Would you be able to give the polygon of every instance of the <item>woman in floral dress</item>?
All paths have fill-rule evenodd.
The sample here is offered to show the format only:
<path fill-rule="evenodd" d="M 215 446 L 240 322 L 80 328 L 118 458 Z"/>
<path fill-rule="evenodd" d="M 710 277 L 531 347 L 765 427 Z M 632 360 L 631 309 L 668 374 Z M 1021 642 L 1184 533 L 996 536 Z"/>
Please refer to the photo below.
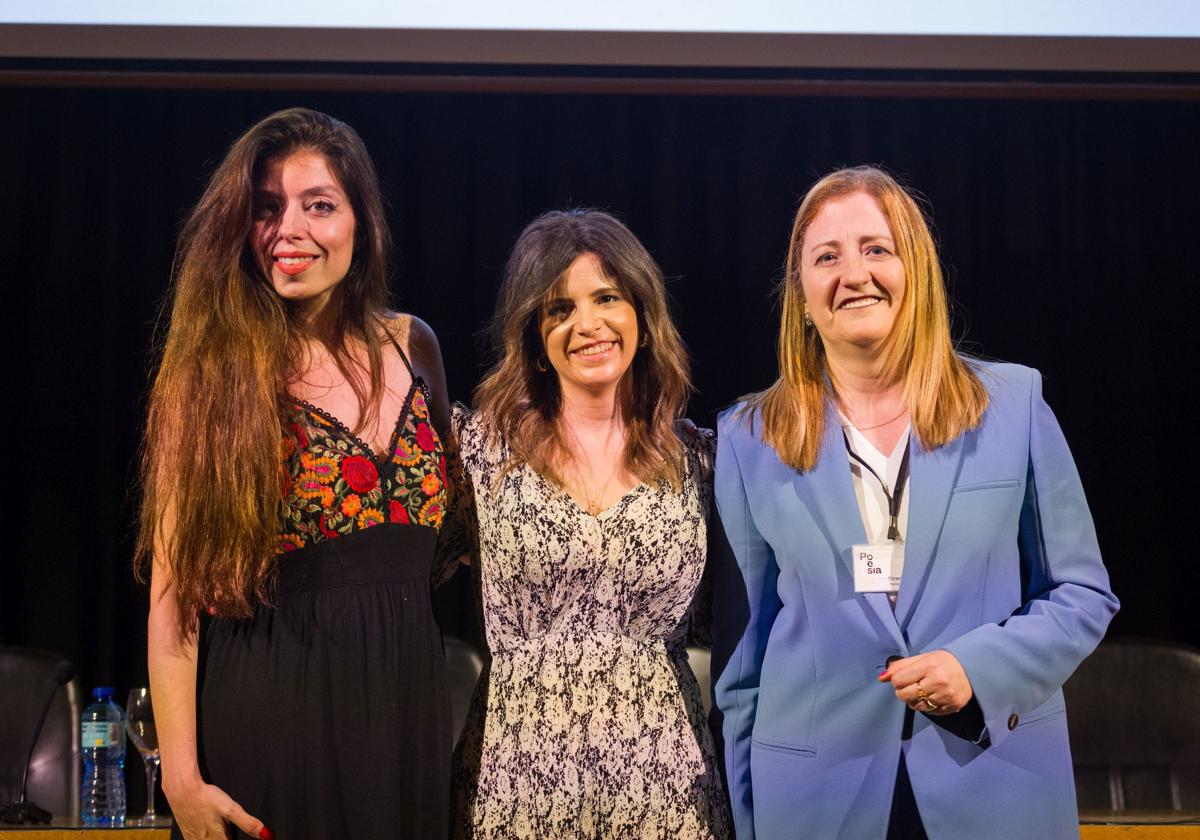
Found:
<path fill-rule="evenodd" d="M 510 259 L 495 318 L 500 360 L 476 392 L 478 411 L 456 410 L 454 419 L 463 470 L 461 514 L 467 523 L 490 657 L 455 756 L 452 822 L 455 837 L 610 838 L 722 838 L 729 835 L 727 808 L 695 679 L 688 667 L 685 646 L 704 627 L 695 619 L 705 564 L 714 444 L 711 434 L 679 421 L 690 387 L 685 349 L 668 314 L 661 272 L 626 226 L 597 210 L 546 213 L 522 232 Z"/>
<path fill-rule="evenodd" d="M 448 831 L 451 735 L 441 637 L 431 615 L 430 588 L 444 573 L 432 563 L 446 492 L 439 426 L 447 432 L 449 411 L 437 341 L 420 319 L 388 310 L 386 280 L 388 233 L 375 171 L 359 136 L 340 120 L 302 108 L 271 114 L 238 139 L 216 171 L 180 235 L 169 327 L 150 401 L 144 462 L 141 555 L 151 572 L 149 670 L 162 753 L 163 786 L 175 816 L 173 835 L 188 840 L 249 836 L 265 838 L 444 838 Z"/>

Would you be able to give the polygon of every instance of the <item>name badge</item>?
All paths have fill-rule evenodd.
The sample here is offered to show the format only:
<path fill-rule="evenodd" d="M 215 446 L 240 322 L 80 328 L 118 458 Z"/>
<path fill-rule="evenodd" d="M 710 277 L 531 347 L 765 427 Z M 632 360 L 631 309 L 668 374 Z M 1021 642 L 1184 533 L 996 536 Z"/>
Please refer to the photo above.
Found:
<path fill-rule="evenodd" d="M 904 545 L 900 542 L 887 542 L 889 543 L 852 545 L 855 586 L 855 592 L 874 592 L 897 593 L 899 589 L 904 560 Z"/>

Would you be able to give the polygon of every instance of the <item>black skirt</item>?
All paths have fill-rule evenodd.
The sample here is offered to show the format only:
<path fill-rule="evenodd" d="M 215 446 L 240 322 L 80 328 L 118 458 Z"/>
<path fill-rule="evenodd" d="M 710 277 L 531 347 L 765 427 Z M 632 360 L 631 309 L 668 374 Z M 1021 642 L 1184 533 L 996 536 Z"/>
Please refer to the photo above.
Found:
<path fill-rule="evenodd" d="M 198 729 L 201 770 L 206 780 L 224 790 L 250 814 L 262 820 L 278 840 L 353 838 L 444 838 L 447 834 L 452 729 L 441 638 L 430 606 L 430 569 L 437 532 L 425 526 L 382 524 L 282 555 L 275 607 L 260 607 L 251 621 L 213 619 L 202 626 L 198 696 Z"/>

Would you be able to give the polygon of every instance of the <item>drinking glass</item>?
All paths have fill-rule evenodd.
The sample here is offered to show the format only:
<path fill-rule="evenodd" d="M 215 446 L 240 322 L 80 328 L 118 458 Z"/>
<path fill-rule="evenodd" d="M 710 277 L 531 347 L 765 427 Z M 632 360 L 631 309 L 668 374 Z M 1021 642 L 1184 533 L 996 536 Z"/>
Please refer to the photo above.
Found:
<path fill-rule="evenodd" d="M 144 763 L 147 782 L 147 810 L 140 824 L 154 824 L 156 819 L 155 806 L 155 790 L 160 764 L 159 746 L 151 702 L 150 692 L 148 688 L 135 688 L 130 691 L 127 705 L 126 728 L 128 735 L 140 754 Z"/>

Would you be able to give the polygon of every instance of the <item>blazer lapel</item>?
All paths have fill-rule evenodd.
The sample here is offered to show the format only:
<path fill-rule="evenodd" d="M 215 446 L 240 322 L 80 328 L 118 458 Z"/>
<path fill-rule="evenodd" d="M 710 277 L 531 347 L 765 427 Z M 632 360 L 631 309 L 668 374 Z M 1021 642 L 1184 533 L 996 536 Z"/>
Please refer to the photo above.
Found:
<path fill-rule="evenodd" d="M 817 464 L 811 472 L 797 476 L 794 482 L 796 491 L 821 524 L 824 534 L 843 566 L 853 592 L 853 562 L 850 546 L 868 542 L 856 498 L 840 421 L 835 410 L 831 408 L 826 412 L 824 437 Z M 907 655 L 907 647 L 895 614 L 885 593 L 856 593 L 854 597 L 861 599 L 876 616 L 895 642 L 900 653 Z M 904 575 L 908 575 L 907 560 Z"/>
<path fill-rule="evenodd" d="M 915 440 L 911 442 L 910 467 L 908 532 L 906 536 L 904 565 L 895 613 L 900 626 L 907 629 L 908 623 L 925 587 L 948 508 L 951 495 L 965 450 L 964 440 L 968 435 L 961 435 L 956 440 L 934 451 L 924 451 Z"/>

